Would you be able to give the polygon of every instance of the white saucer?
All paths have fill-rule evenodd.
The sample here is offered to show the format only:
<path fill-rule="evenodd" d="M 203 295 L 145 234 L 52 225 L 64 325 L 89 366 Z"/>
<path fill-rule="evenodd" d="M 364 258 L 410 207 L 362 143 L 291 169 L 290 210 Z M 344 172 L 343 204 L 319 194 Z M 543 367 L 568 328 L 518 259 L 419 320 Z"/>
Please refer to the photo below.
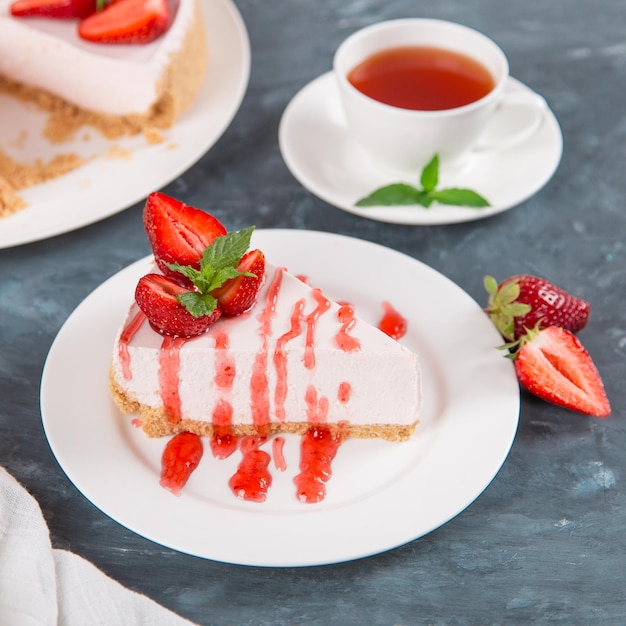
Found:
<path fill-rule="evenodd" d="M 279 144 L 284 161 L 296 179 L 306 188 L 321 199 L 338 208 L 377 221 L 414 225 L 457 223 L 485 218 L 516 206 L 540 190 L 551 178 L 559 164 L 563 148 L 562 134 L 557 119 L 548 107 L 540 129 L 522 143 L 507 149 L 475 152 L 466 166 L 456 173 L 441 171 L 440 187 L 469 187 L 487 198 L 491 206 L 484 209 L 437 205 L 430 208 L 398 206 L 359 208 L 354 203 L 380 186 L 396 182 L 418 185 L 420 172 L 416 172 L 414 180 L 381 171 L 349 136 L 334 76 L 330 71 L 305 86 L 286 107 L 279 126 Z M 511 78 L 506 88 L 511 91 L 532 91 L 518 80 Z"/>

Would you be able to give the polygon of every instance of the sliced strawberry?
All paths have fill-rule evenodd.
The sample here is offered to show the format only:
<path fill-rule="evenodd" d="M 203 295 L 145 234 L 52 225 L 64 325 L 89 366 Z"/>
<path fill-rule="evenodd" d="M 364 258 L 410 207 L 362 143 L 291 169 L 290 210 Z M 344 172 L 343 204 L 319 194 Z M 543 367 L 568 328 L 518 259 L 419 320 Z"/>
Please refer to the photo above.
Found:
<path fill-rule="evenodd" d="M 183 487 L 187 482 L 192 472 L 196 469 L 203 455 L 203 445 L 199 436 L 189 432 L 184 432 L 176 435 L 168 441 L 162 456 L 160 485 L 169 490 L 175 495 L 179 496 Z"/>
<path fill-rule="evenodd" d="M 487 313 L 504 338 L 508 341 L 517 339 L 524 335 L 527 329 L 534 328 L 538 325 L 542 327 L 557 326 L 575 333 L 586 326 L 590 313 L 590 306 L 588 302 L 573 295 L 540 277 L 523 274 L 510 277 L 498 285 L 491 276 L 485 277 L 485 286 L 489 294 Z"/>
<path fill-rule="evenodd" d="M 143 214 L 144 226 L 158 266 L 164 274 L 184 284 L 191 285 L 182 275 L 169 269 L 165 263 L 177 263 L 181 265 L 190 265 L 198 269 L 204 250 L 219 236 L 226 234 L 226 229 L 217 219 L 205 212 L 159 192 L 155 192 L 148 195 Z"/>
<path fill-rule="evenodd" d="M 221 287 L 213 291 L 212 295 L 216 298 L 223 315 L 232 317 L 244 313 L 255 303 L 258 293 L 263 283 L 265 274 L 265 257 L 261 250 L 256 249 L 248 252 L 243 256 L 237 266 L 238 271 L 251 273 L 255 276 L 240 275 L 229 280 Z"/>
<path fill-rule="evenodd" d="M 151 42 L 166 31 L 170 23 L 170 12 L 168 0 L 116 0 L 102 10 L 87 17 L 79 24 L 78 33 L 82 39 L 99 43 L 132 44 L 143 44 Z"/>
<path fill-rule="evenodd" d="M 194 293 L 176 282 L 159 274 L 148 274 L 140 279 L 137 285 L 135 293 L 135 299 L 140 309 L 144 312 L 153 328 L 161 334 L 185 337 L 191 337 L 199 335 L 207 331 L 221 316 L 221 311 L 216 308 L 210 314 L 195 316 L 177 299 L 179 295 Z"/>
<path fill-rule="evenodd" d="M 13 16 L 20 17 L 43 17 L 59 19 L 85 18 L 96 11 L 96 0 L 15 0 L 11 5 L 10 11 Z"/>
<path fill-rule="evenodd" d="M 580 342 L 570 331 L 554 326 L 550 326 L 541 330 L 532 330 L 522 339 L 520 348 L 515 358 L 515 368 L 520 383 L 532 393 L 543 399 L 558 405 L 581 413 L 603 417 L 610 415 L 611 409 L 599 374 L 589 354 Z"/>

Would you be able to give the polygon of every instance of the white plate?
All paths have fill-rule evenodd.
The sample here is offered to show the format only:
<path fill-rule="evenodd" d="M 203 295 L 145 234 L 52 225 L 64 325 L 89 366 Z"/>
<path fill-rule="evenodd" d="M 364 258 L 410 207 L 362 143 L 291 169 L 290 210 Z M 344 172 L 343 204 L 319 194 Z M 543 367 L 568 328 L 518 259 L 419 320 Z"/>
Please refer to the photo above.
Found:
<path fill-rule="evenodd" d="M 279 144 L 284 161 L 296 179 L 308 190 L 331 205 L 357 215 L 379 221 L 412 225 L 429 225 L 454 223 L 483 219 L 516 206 L 540 190 L 552 177 L 561 159 L 563 143 L 560 127 L 552 111 L 547 107 L 544 122 L 538 131 L 522 143 L 506 150 L 475 152 L 467 166 L 457 172 L 440 172 L 440 187 L 469 187 L 487 198 L 492 206 L 482 209 L 435 205 L 430 208 L 398 206 L 361 208 L 354 206 L 357 201 L 381 186 L 397 182 L 404 182 L 414 185 L 419 183 L 420 171 L 411 179 L 380 171 L 349 135 L 334 76 L 329 72 L 317 78 L 303 88 L 286 107 L 279 126 Z M 528 87 L 511 77 L 507 86 L 508 91 L 530 91 Z"/>
<path fill-rule="evenodd" d="M 108 368 L 115 335 L 129 305 L 137 279 L 150 269 L 149 257 L 122 270 L 94 291 L 71 315 L 53 343 L 44 368 L 41 389 L 41 407 L 44 429 L 54 455 L 71 481 L 97 507 L 124 526 L 149 539 L 179 551 L 224 562 L 262 566 L 301 566 L 345 561 L 385 551 L 428 533 L 461 512 L 486 488 L 506 458 L 516 432 L 519 409 L 519 391 L 512 365 L 496 348 L 502 341 L 477 303 L 451 281 L 416 260 L 382 246 L 338 235 L 307 231 L 265 230 L 254 232 L 254 245 L 262 248 L 273 261 L 307 277 L 331 298 L 350 301 L 362 317 L 375 325 L 382 315 L 382 301 L 389 300 L 408 320 L 408 332 L 402 341 L 420 355 L 424 378 L 424 411 L 415 436 L 405 443 L 357 440 L 344 441 L 334 462 L 326 499 L 317 505 L 297 502 L 292 478 L 298 473 L 299 437 L 287 435 L 285 447 L 287 471 L 272 470 L 274 482 L 265 504 L 237 500 L 226 484 L 239 462 L 239 453 L 222 462 L 213 458 L 207 444 L 203 459 L 178 498 L 159 486 L 160 457 L 166 441 L 149 439 L 115 408 L 108 394 Z"/>
<path fill-rule="evenodd" d="M 232 0 L 209 0 L 201 3 L 210 57 L 206 78 L 193 105 L 177 122 L 173 128 L 163 132 L 166 141 L 157 145 L 149 145 L 142 136 L 106 142 L 96 131 L 89 131 L 90 139 L 86 143 L 80 134 L 75 141 L 55 147 L 53 152 L 77 152 L 82 155 L 103 154 L 113 145 L 133 153 L 129 158 L 113 158 L 99 157 L 67 175 L 19 192 L 28 204 L 27 208 L 9 217 L 0 220 L 0 248 L 10 247 L 50 237 L 85 226 L 125 209 L 146 197 L 149 193 L 166 185 L 191 166 L 212 147 L 229 125 L 240 105 L 248 84 L 250 69 L 250 45 L 245 25 Z M 0 96 L 0 137 L 5 146 L 18 139 L 23 129 L 29 129 L 28 137 L 33 139 L 33 144 L 21 160 L 33 159 L 52 149 L 35 129 L 43 128 L 46 115 L 22 104 L 7 96 Z"/>

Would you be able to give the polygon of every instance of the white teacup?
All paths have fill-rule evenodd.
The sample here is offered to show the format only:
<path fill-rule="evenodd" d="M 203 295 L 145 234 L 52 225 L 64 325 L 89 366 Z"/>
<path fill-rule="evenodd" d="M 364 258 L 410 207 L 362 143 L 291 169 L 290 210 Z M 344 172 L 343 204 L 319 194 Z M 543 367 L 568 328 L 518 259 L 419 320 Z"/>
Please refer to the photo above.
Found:
<path fill-rule="evenodd" d="M 461 166 L 475 150 L 504 148 L 520 143 L 539 129 L 547 106 L 542 97 L 531 92 L 507 92 L 509 65 L 505 54 L 495 42 L 477 31 L 456 23 L 433 19 L 409 18 L 377 23 L 351 34 L 337 49 L 333 63 L 341 100 L 351 135 L 380 166 L 388 169 L 417 173 L 438 153 L 442 166 Z M 414 110 L 388 105 L 365 95 L 350 83 L 347 76 L 353 68 L 366 59 L 383 50 L 409 46 L 442 48 L 471 57 L 484 66 L 492 76 L 495 87 L 486 95 L 470 104 L 442 110 Z"/>

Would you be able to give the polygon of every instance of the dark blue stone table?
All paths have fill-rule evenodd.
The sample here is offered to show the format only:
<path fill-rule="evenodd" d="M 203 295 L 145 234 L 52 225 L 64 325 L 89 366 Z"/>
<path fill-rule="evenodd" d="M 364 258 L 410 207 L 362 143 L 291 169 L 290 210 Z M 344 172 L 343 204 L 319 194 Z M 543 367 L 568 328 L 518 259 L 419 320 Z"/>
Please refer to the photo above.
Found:
<path fill-rule="evenodd" d="M 249 225 L 332 231 L 383 244 L 417 258 L 450 278 L 483 303 L 482 276 L 529 272 L 545 276 L 592 302 L 591 323 L 580 335 L 599 368 L 614 410 L 610 418 L 601 420 L 570 413 L 523 394 L 519 429 L 508 459 L 490 486 L 467 510 L 438 530 L 385 554 L 339 565 L 305 568 L 270 569 L 222 564 L 181 554 L 148 541 L 112 521 L 81 495 L 60 469 L 44 437 L 39 410 L 39 384 L 45 357 L 58 330 L 82 299 L 108 277 L 150 251 L 141 224 L 141 204 L 81 230 L 0 252 L 0 463 L 31 491 L 42 506 L 55 546 L 79 553 L 123 584 L 144 593 L 182 615 L 202 624 L 443 624 L 626 624 L 624 585 L 626 577 L 626 313 L 626 99 L 626 4 L 612 0 L 528 0 L 519 3 L 496 0 L 439 0 L 435 2 L 345 2 L 337 0 L 267 2 L 237 0 L 251 38 L 252 76 L 242 107 L 224 136 L 198 163 L 164 189 L 169 194 L 210 209 L 231 228 Z M 512 75 L 544 95 L 558 118 L 564 134 L 564 155 L 556 175 L 539 193 L 512 210 L 486 220 L 456 225 L 423 227 L 383 224 L 343 212 L 315 198 L 292 177 L 282 161 L 277 142 L 278 123 L 285 106 L 300 88 L 330 68 L 335 46 L 353 30 L 376 21 L 409 15 L 451 19 L 478 28 L 497 40 L 509 54 Z"/>

